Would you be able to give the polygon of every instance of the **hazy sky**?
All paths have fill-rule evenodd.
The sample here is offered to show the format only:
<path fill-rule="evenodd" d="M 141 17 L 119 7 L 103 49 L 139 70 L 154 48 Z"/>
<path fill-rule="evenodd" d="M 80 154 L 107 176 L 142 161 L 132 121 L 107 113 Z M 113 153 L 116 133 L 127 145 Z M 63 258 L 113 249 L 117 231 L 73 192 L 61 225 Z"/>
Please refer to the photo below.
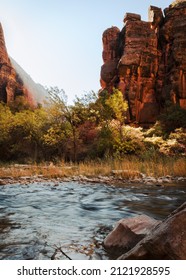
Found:
<path fill-rule="evenodd" d="M 143 20 L 148 20 L 148 7 L 151 5 L 163 8 L 168 7 L 172 0 L 89 0 L 5 0 L 0 0 L 0 20 L 3 26 L 7 49 L 9 53 L 16 61 L 35 81 L 45 86 L 57 86 L 65 90 L 70 102 L 74 99 L 75 95 L 81 96 L 85 92 L 93 90 L 97 92 L 100 87 L 99 81 L 100 77 L 100 68 L 102 64 L 102 34 L 104 30 L 112 26 L 116 26 L 122 30 L 123 24 L 123 19 L 126 12 L 140 13 Z"/>

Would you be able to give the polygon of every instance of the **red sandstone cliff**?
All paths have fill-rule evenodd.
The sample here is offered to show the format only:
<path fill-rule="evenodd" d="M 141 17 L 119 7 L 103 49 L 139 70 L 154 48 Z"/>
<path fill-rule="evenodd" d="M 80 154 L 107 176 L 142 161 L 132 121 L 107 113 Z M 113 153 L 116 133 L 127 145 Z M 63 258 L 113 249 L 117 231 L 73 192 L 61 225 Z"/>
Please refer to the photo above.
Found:
<path fill-rule="evenodd" d="M 32 105 L 33 101 L 32 97 L 24 86 L 22 81 L 18 75 L 17 74 L 10 61 L 6 48 L 3 31 L 1 24 L 0 25 L 0 101 L 2 101 L 6 103 L 9 103 L 15 100 L 16 96 L 25 96 L 28 101 L 29 101 Z"/>
<path fill-rule="evenodd" d="M 101 84 L 102 88 L 111 91 L 113 87 L 119 88 L 128 102 L 129 108 L 129 122 L 134 122 L 141 125 L 148 125 L 155 122 L 158 115 L 164 106 L 166 100 L 170 100 L 175 103 L 186 109 L 186 11 L 186 1 L 178 1 L 179 3 L 170 6 L 164 11 L 164 15 L 160 8 L 152 6 L 149 9 L 149 22 L 142 21 L 140 15 L 127 13 L 124 19 L 124 26 L 121 31 L 116 27 L 112 27 L 106 30 L 103 34 L 103 59 L 104 63 L 101 69 Z"/>
<path fill-rule="evenodd" d="M 17 96 L 24 96 L 31 106 L 36 106 L 38 102 L 42 103 L 47 94 L 44 88 L 40 85 L 36 84 L 26 72 L 11 58 L 10 59 L 7 52 L 2 26 L 0 23 L 0 102 L 9 103 L 15 100 Z"/>

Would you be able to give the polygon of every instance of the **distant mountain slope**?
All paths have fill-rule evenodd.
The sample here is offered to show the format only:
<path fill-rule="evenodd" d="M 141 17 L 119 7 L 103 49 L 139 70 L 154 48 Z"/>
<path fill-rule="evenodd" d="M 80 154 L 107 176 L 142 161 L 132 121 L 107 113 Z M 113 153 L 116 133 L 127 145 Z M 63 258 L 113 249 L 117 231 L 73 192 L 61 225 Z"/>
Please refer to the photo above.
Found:
<path fill-rule="evenodd" d="M 36 84 L 32 79 L 21 67 L 15 60 L 9 57 L 6 46 L 5 41 L 3 29 L 0 22 L 0 102 L 3 102 L 9 104 L 15 100 L 19 96 L 24 96 L 31 105 L 36 107 L 38 103 L 43 103 L 43 102 L 47 95 L 47 91 L 40 84 Z"/>
<path fill-rule="evenodd" d="M 24 85 L 32 96 L 33 99 L 35 103 L 41 103 L 41 105 L 46 98 L 48 94 L 44 87 L 41 84 L 35 83 L 28 73 L 26 73 L 24 69 L 11 57 L 9 57 L 12 65 L 17 73 L 20 77 L 23 82 Z"/>

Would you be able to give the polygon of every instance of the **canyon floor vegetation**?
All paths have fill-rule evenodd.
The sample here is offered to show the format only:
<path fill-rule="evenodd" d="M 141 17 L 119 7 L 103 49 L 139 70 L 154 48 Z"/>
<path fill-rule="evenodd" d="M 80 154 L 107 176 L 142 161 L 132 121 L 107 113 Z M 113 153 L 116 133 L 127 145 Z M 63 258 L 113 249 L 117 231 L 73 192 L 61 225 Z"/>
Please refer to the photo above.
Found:
<path fill-rule="evenodd" d="M 45 174 L 49 176 L 60 176 L 81 175 L 92 176 L 107 175 L 111 174 L 112 170 L 126 170 L 122 176 L 127 177 L 134 177 L 134 171 L 158 177 L 167 175 L 176 176 L 186 176 L 186 111 L 175 105 L 166 106 L 166 111 L 163 111 L 156 123 L 147 129 L 139 127 L 135 124 L 131 125 L 125 123 L 126 121 L 128 108 L 127 103 L 123 98 L 122 94 L 118 89 L 113 89 L 113 94 L 103 91 L 98 95 L 93 92 L 86 94 L 81 98 L 76 98 L 73 105 L 67 105 L 67 99 L 64 91 L 57 88 L 48 88 L 49 98 L 44 106 L 39 105 L 35 108 L 30 107 L 23 97 L 18 97 L 13 104 L 7 105 L 0 102 L 0 146 L 1 176 L 3 176 L 4 168 L 8 163 L 9 169 L 7 176 L 13 174 L 16 176 L 32 174 Z M 28 164 L 33 167 L 23 169 L 22 175 L 18 169 L 13 167 L 12 163 Z"/>

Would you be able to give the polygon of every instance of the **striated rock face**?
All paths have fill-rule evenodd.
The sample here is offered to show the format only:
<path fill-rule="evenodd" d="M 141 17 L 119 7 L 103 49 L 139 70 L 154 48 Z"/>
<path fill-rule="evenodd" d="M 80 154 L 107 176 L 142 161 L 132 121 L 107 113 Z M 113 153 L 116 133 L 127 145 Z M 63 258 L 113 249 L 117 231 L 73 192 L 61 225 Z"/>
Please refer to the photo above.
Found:
<path fill-rule="evenodd" d="M 160 55 L 159 65 L 160 65 L 158 73 L 158 86 L 157 93 L 160 95 L 162 85 L 162 99 L 170 98 L 172 102 L 177 103 L 182 107 L 186 109 L 186 1 L 179 1 L 179 5 L 171 6 L 164 11 L 165 13 L 164 24 L 161 26 L 159 35 L 160 37 L 159 47 L 161 56 Z"/>
<path fill-rule="evenodd" d="M 129 108 L 128 121 L 136 123 L 145 126 L 155 122 L 158 115 L 164 106 L 165 101 L 169 100 L 180 105 L 181 107 L 186 109 L 186 55 L 185 51 L 186 45 L 186 1 L 179 1 L 178 5 L 170 5 L 165 11 L 165 16 L 160 8 L 152 6 L 149 9 L 149 22 L 142 21 L 140 15 L 127 13 L 124 19 L 124 27 L 121 31 L 116 27 L 112 27 L 106 30 L 103 34 L 103 58 L 104 64 L 101 70 L 101 84 L 102 88 L 111 91 L 113 87 L 119 88 L 128 102 Z"/>
<path fill-rule="evenodd" d="M 24 96 L 29 103 L 33 106 L 37 105 L 38 102 L 42 103 L 45 95 L 46 97 L 46 92 L 44 88 L 40 85 L 35 84 L 33 80 L 25 72 L 14 60 L 9 58 L 6 48 L 3 31 L 1 23 L 0 25 L 0 102 L 9 103 L 13 102 L 17 96 Z"/>
<path fill-rule="evenodd" d="M 115 85 L 117 76 L 117 67 L 119 59 L 118 47 L 118 43 L 119 43 L 118 39 L 120 32 L 120 31 L 117 27 L 113 27 L 108 29 L 103 33 L 103 52 L 102 56 L 103 58 L 104 64 L 101 69 L 101 85 L 103 88 L 108 87 L 106 88 L 112 89 L 113 85 Z"/>

